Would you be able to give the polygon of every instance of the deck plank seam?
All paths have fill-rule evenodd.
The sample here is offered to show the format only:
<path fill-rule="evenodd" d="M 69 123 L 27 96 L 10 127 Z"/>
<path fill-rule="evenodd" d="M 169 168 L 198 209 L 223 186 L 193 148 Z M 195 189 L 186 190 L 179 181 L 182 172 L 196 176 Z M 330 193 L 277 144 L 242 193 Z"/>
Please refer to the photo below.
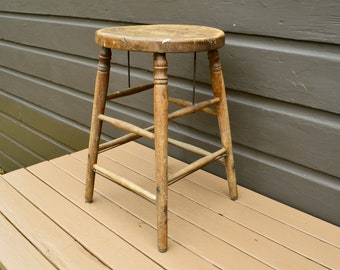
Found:
<path fill-rule="evenodd" d="M 43 253 L 43 251 L 38 248 L 32 241 L 32 240 L 27 237 L 7 216 L 0 210 L 1 217 L 2 215 L 6 221 L 7 220 L 15 230 L 27 240 L 34 248 L 36 250 L 47 260 L 57 269 L 59 269 L 55 262 L 52 261 L 47 255 Z M 0 181 L 3 181 L 2 180 L 9 184 L 10 187 L 21 196 L 30 204 L 41 212 L 42 211 L 38 208 L 19 191 L 14 187 L 11 184 L 11 183 L 4 178 L 0 178 Z M 42 212 L 42 214 L 46 216 L 46 214 Z M 51 220 L 47 215 L 47 217 L 53 222 L 53 220 Z"/>
<path fill-rule="evenodd" d="M 298 255 L 323 267 L 327 267 L 327 266 L 314 259 L 313 257 L 306 255 L 292 248 L 288 245 L 284 245 L 278 241 L 267 236 L 250 228 L 243 225 L 238 222 L 226 217 L 224 217 L 249 230 L 259 235 L 260 235 L 284 248 Z M 110 159 L 114 162 L 119 164 L 131 170 L 131 168 L 127 166 L 123 163 L 114 159 L 108 154 L 103 153 L 103 155 Z M 305 234 L 320 241 L 321 240 L 320 239 L 305 233 L 306 232 L 298 230 L 296 230 L 301 232 L 299 233 Z M 214 210 L 215 209 L 208 208 L 204 205 L 200 205 L 216 213 L 216 215 L 220 213 Z M 191 200 L 193 200 L 187 196 L 183 196 L 182 194 L 175 191 L 175 193 L 176 193 Z M 283 223 L 279 220 L 273 219 L 274 220 L 286 226 L 288 225 L 284 223 Z M 151 181 L 153 180 L 147 175 L 142 175 Z M 135 173 L 140 174 L 142 172 L 132 169 Z M 179 217 L 191 223 L 190 221 L 185 218 L 182 217 L 177 215 Z M 261 213 L 260 214 L 268 217 L 268 215 L 264 215 L 262 212 L 258 211 L 255 212 Z M 203 230 L 205 229 L 201 227 L 196 224 L 193 224 Z M 220 239 L 228 244 L 231 244 L 229 243 L 222 239 Z M 245 251 L 241 250 L 243 252 L 244 252 L 249 255 L 250 254 Z M 325 240 L 320 242 L 325 242 L 328 246 L 328 244 Z M 143 158 L 145 161 L 145 156 L 143 154 Z M 213 190 L 209 190 L 215 192 L 213 193 L 217 193 L 217 192 Z M 80 161 L 84 163 L 84 159 Z M 146 160 L 148 162 L 152 164 L 149 160 Z M 192 182 L 196 185 L 198 183 Z M 192 201 L 196 203 L 198 202 L 194 201 Z M 245 207 L 249 208 L 250 207 L 244 206 Z M 240 249 L 234 246 L 235 248 Z M 202 187 L 206 188 L 205 186 Z M 294 226 L 293 229 L 295 230 Z M 131 152 L 128 153 L 131 154 Z M 270 216 L 269 217 L 272 219 Z"/>
<path fill-rule="evenodd" d="M 224 239 L 218 236 L 213 234 L 204 228 L 192 222 L 184 217 L 169 209 L 169 210 L 172 214 L 194 226 L 208 234 L 212 237 L 213 237 L 221 241 L 237 250 L 254 259 L 271 268 L 275 267 L 262 260 L 262 259 L 255 256 L 247 251 L 240 248 L 228 242 Z M 138 216 L 137 216 L 127 208 L 124 206 L 119 204 L 119 205 L 104 194 L 100 192 L 96 191 L 113 203 L 124 209 L 126 211 L 132 215 L 140 219 Z M 101 154 L 105 156 L 118 164 L 119 164 L 128 169 L 133 171 L 138 174 L 140 174 L 140 172 L 134 170 L 122 163 L 116 162 L 118 161 L 113 160 L 103 153 Z M 200 205 L 209 210 L 212 210 L 204 206 L 199 204 L 191 199 L 186 197 L 179 193 L 175 191 L 170 187 L 171 191 L 175 193 L 183 197 L 184 197 L 193 203 Z M 238 225 L 240 225 L 246 229 L 252 231 L 248 228 L 238 223 L 231 219 L 227 218 L 228 219 L 232 222 Z M 154 184 L 154 181 L 150 178 L 144 175 L 141 175 L 144 177 Z M 155 226 L 147 221 L 143 220 L 145 222 L 154 228 L 156 228 Z M 86 164 L 87 163 L 83 160 L 76 158 L 84 164 Z M 172 240 L 180 244 L 181 243 L 177 241 L 173 238 L 169 236 Z M 264 237 L 270 241 L 275 242 L 270 239 L 264 236 Z M 263 236 L 257 232 L 253 231 L 255 233 L 258 235 Z M 287 248 L 279 243 L 278 244 L 284 248 Z M 218 215 L 220 214 L 218 212 L 212 211 Z M 202 256 L 197 253 L 195 253 L 199 256 Z M 297 253 L 294 250 L 293 253 Z"/>
<path fill-rule="evenodd" d="M 133 248 L 139 252 L 159 266 L 164 269 L 164 267 L 157 262 L 157 261 L 150 257 L 141 250 L 135 246 L 109 227 L 98 219 L 79 206 L 71 200 L 65 196 L 53 187 L 40 178 L 30 170 L 29 171 L 29 166 L 27 169 L 31 174 L 37 178 L 54 191 L 61 196 L 70 203 L 77 207 L 80 210 L 100 224 L 100 225 L 104 227 L 114 234 Z M 101 259 L 88 248 L 81 243 L 75 238 L 71 235 L 69 235 L 87 251 L 93 256 L 106 266 L 111 269 L 114 269 L 108 265 Z M 62 170 L 65 174 L 66 173 L 77 181 L 83 184 L 85 184 L 73 176 L 67 173 L 66 171 Z M 54 164 L 51 159 L 49 162 L 60 169 L 62 169 Z M 115 203 L 119 208 L 120 206 Z M 127 212 L 124 208 L 123 210 Z M 57 225 L 60 227 L 59 223 Z M 65 232 L 69 234 L 66 230 Z M 51 221 L 55 222 L 54 220 Z M 84 189 L 85 191 L 85 186 Z"/>
<path fill-rule="evenodd" d="M 132 216 L 139 220 L 145 224 L 156 230 L 156 226 L 146 220 L 144 220 L 124 206 L 115 201 L 114 201 L 103 193 L 97 190 L 94 192 L 101 196 L 127 213 Z M 190 252 L 200 257 L 217 268 L 220 269 L 224 269 L 219 266 L 213 261 L 208 258 L 204 257 L 196 252 L 195 252 L 184 245 L 179 241 L 174 238 L 169 236 L 170 239 L 175 243 L 181 246 Z M 83 182 L 75 176 L 71 174 L 70 173 L 59 166 L 51 160 L 50 162 L 55 166 L 60 169 L 64 172 L 66 173 L 77 181 L 84 185 L 84 182 Z M 120 236 L 123 240 L 131 245 L 151 260 L 160 265 L 160 267 L 165 268 L 143 251 L 139 249 L 131 243 L 122 237 Z M 119 236 L 116 232 L 112 231 L 109 227 L 96 218 L 90 215 L 102 225 L 106 227 L 113 232 Z M 84 164 L 86 164 L 83 160 L 79 159 L 76 159 L 82 162 Z M 151 202 L 142 197 L 141 198 L 143 199 L 150 203 L 152 203 Z M 130 190 L 124 189 L 128 191 Z M 173 214 L 177 216 L 177 215 L 173 213 Z M 105 179 L 108 181 L 110 180 Z M 249 254 L 244 253 L 247 255 Z"/>
<path fill-rule="evenodd" d="M 255 234 L 260 235 L 265 238 L 277 244 L 282 247 L 295 253 L 308 260 L 320 265 L 324 267 L 329 267 L 328 266 L 305 254 L 294 249 L 288 245 L 284 245 L 277 240 L 264 234 L 242 224 L 232 219 L 222 215 L 223 217 L 240 226 L 255 233 Z M 227 242 L 223 239 L 215 235 L 213 235 L 208 231 L 198 225 L 191 222 L 186 217 L 177 215 L 176 213 L 172 212 L 174 214 L 201 229 L 223 241 L 237 249 L 251 256 L 253 256 L 246 251 L 241 249 Z M 215 210 L 210 208 L 205 205 L 193 200 L 193 199 L 174 190 L 170 186 L 170 190 L 183 197 L 188 199 L 193 202 L 219 215 L 222 214 Z M 103 153 L 106 157 L 119 164 L 129 169 L 134 171 L 135 173 L 140 174 L 141 172 L 133 169 L 122 163 L 112 158 L 110 155 Z M 322 241 L 318 238 L 311 236 L 313 238 L 326 244 L 329 245 L 329 242 Z M 153 182 L 155 181 L 147 175 L 142 174 L 145 177 L 150 181 Z M 288 225 L 284 223 L 279 221 L 278 222 L 286 226 Z M 186 179 L 194 184 L 198 183 L 193 182 L 187 178 Z M 210 190 L 217 194 L 219 194 L 217 191 Z M 305 233 L 300 231 L 302 233 L 310 236 L 311 235 Z M 268 217 L 272 219 L 269 215 L 263 215 Z M 146 161 L 152 164 L 148 159 Z M 256 211 L 262 215 L 263 213 Z M 224 196 L 226 194 L 221 194 Z M 260 258 L 255 258 L 258 260 Z M 143 155 L 144 161 L 145 159 Z M 291 226 L 287 226 L 291 228 Z M 205 186 L 202 187 L 206 188 Z M 245 206 L 248 208 L 250 207 Z"/>
<path fill-rule="evenodd" d="M 304 230 L 298 227 L 284 221 L 284 220 L 273 217 L 263 211 L 260 211 L 252 206 L 245 203 L 240 200 L 236 200 L 235 202 L 244 206 L 245 207 L 255 211 L 263 215 L 280 223 L 290 227 L 301 232 L 301 233 L 306 234 L 323 242 L 326 244 L 332 245 L 336 248 L 340 248 L 340 247 L 335 244 L 320 237 L 319 236 Z M 198 185 L 215 193 L 225 196 L 225 194 L 219 191 L 212 189 L 207 185 L 202 184 L 198 182 L 190 180 L 191 176 L 192 175 L 188 175 L 187 177 L 186 175 L 186 179 L 196 185 Z M 145 155 L 141 156 L 137 156 L 135 153 L 123 148 L 120 149 L 125 152 L 133 155 L 139 158 L 141 158 L 147 162 L 153 165 L 153 163 L 149 161 L 151 160 L 145 158 Z M 177 162 L 185 163 L 171 157 L 169 157 Z M 203 171 L 207 174 L 208 172 Z M 261 196 L 265 196 L 260 194 L 259 194 Z M 123 165 L 125 164 L 119 163 Z M 135 170 L 137 173 L 139 172 Z M 109 154 L 108 157 L 110 158 Z"/>
<path fill-rule="evenodd" d="M 127 213 L 132 216 L 139 220 L 143 223 L 149 226 L 154 229 L 156 229 L 156 226 L 146 220 L 144 220 L 134 213 L 130 211 L 129 210 L 128 208 L 123 205 L 122 205 L 108 197 L 103 193 L 95 189 L 95 193 L 97 193 L 97 195 L 101 196 Z M 218 268 L 221 269 L 216 263 L 208 258 L 203 257 L 199 254 L 196 253 L 187 247 L 177 240 L 171 237 L 170 238 L 171 240 L 177 244 L 181 246 L 190 252 L 194 254 L 195 254 L 208 262 Z M 67 174 L 83 185 L 84 185 L 84 182 L 83 182 L 75 176 L 71 174 L 55 163 L 54 163 L 52 159 L 50 162 L 55 166 L 60 169 Z M 121 238 L 128 243 L 133 246 L 143 254 L 151 260 L 153 260 L 155 263 L 160 264 L 152 258 L 142 250 L 139 249 L 131 243 L 124 238 L 122 236 Z M 113 231 L 109 227 L 96 218 L 91 215 L 94 219 L 98 221 L 99 223 L 113 232 L 119 236 L 120 235 Z M 152 203 L 151 202 L 142 197 L 141 198 L 143 199 L 150 203 Z M 85 164 L 83 161 L 78 159 L 80 161 L 84 164 Z M 119 187 L 123 189 L 125 188 L 121 187 Z M 162 264 L 160 266 L 163 268 Z"/>
<path fill-rule="evenodd" d="M 53 223 L 57 226 L 64 232 L 68 235 L 87 252 L 105 266 L 110 269 L 114 269 L 110 266 L 104 261 L 96 254 L 92 252 L 90 248 L 88 248 L 80 241 L 76 238 L 67 230 L 60 224 L 49 216 L 48 215 L 45 211 L 32 202 L 21 192 L 13 186 L 11 185 L 9 181 L 5 180 L 13 188 L 24 198 L 44 215 Z M 87 212 L 71 201 L 61 193 L 57 190 L 51 186 L 42 179 L 29 169 L 33 166 L 31 166 L 24 170 L 26 171 L 32 175 L 41 182 L 49 188 L 54 192 L 60 196 L 71 204 L 73 205 L 100 224 L 102 226 L 109 230 L 110 232 L 114 234 L 134 249 L 141 253 L 147 257 L 152 261 L 158 265 L 159 265 L 159 263 L 151 258 L 150 258 L 144 254 L 138 249 L 115 232 L 99 221 Z M 162 266 L 159 267 L 163 268 Z M 59 269 L 58 266 L 57 269 Z M 45 161 L 48 162 L 50 161 Z"/>

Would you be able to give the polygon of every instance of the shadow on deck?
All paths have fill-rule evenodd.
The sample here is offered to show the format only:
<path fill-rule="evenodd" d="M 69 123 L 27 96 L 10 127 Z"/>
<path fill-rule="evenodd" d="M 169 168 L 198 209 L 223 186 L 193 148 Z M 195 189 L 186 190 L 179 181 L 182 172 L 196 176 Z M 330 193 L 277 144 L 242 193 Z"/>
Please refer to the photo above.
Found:
<path fill-rule="evenodd" d="M 167 253 L 162 254 L 157 251 L 156 238 L 156 215 L 154 205 L 134 194 L 99 176 L 96 179 L 96 193 L 92 204 L 84 203 L 84 185 L 87 152 L 86 150 L 44 162 L 0 176 L 1 201 L 0 206 L 0 261 L 9 269 L 220 269 L 340 269 L 340 228 L 284 205 L 239 186 L 239 200 L 232 202 L 227 196 L 228 192 L 225 180 L 201 170 L 197 171 L 171 186 L 169 192 L 169 249 Z M 130 143 L 101 154 L 99 163 L 134 181 L 153 193 L 153 151 L 136 143 Z M 169 169 L 174 170 L 184 165 L 179 160 L 169 159 Z"/>

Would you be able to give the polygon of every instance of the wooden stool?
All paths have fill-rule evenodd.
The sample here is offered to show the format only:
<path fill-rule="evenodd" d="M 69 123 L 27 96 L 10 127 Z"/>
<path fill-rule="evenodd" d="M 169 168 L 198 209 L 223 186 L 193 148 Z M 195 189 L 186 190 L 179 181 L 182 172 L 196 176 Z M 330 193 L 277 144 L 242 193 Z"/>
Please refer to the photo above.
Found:
<path fill-rule="evenodd" d="M 158 250 L 164 253 L 167 249 L 167 220 L 168 186 L 189 174 L 215 160 L 222 160 L 226 169 L 230 196 L 232 200 L 237 199 L 237 185 L 236 181 L 230 129 L 224 82 L 218 49 L 224 46 L 225 40 L 224 32 L 214 28 L 189 25 L 142 25 L 140 26 L 123 26 L 100 29 L 96 33 L 96 43 L 102 47 L 99 57 L 99 62 L 96 80 L 89 145 L 88 166 L 86 182 L 86 191 L 85 198 L 86 202 L 92 202 L 93 197 L 95 173 L 98 173 L 127 188 L 149 200 L 156 203 L 157 214 Z M 132 182 L 101 167 L 97 163 L 98 152 L 108 148 L 128 142 L 142 136 L 154 140 L 155 150 L 156 194 L 152 194 Z M 210 67 L 211 82 L 214 98 L 201 102 L 193 104 L 187 101 L 168 97 L 168 85 L 166 53 L 193 53 L 207 51 Z M 111 49 L 144 52 L 152 52 L 154 56 L 154 84 L 134 87 L 108 94 L 111 53 Z M 217 115 L 219 125 L 222 148 L 213 153 L 183 142 L 168 138 L 168 121 L 198 111 L 210 113 Z M 106 101 L 112 99 L 136 93 L 153 88 L 154 92 L 154 126 L 144 129 L 123 121 L 104 115 Z M 169 143 L 204 156 L 181 170 L 168 176 L 168 143 Z M 129 134 L 109 142 L 99 145 L 101 130 L 103 121 L 130 132 Z M 184 107 L 174 112 L 168 114 L 168 101 Z M 212 105 L 216 106 L 216 111 L 208 107 Z"/>

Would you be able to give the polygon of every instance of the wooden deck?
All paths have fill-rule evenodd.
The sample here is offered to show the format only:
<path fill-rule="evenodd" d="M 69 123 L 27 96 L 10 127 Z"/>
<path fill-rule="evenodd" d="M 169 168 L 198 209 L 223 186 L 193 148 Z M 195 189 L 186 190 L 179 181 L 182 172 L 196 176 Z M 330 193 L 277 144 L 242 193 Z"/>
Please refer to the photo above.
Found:
<path fill-rule="evenodd" d="M 84 203 L 84 182 L 87 151 L 85 150 L 3 175 L 0 179 L 1 202 L 0 207 L 0 261 L 8 269 L 172 269 L 340 269 L 340 228 L 327 223 L 239 186 L 240 199 L 232 202 L 227 196 L 227 184 L 220 178 L 200 170 L 171 186 L 169 196 L 169 251 L 163 255 L 156 250 L 155 209 L 153 204 L 97 175 L 95 201 L 91 204 Z M 111 167 L 118 173 L 130 178 L 148 190 L 153 191 L 153 151 L 136 143 L 130 143 L 101 154 L 100 163 L 105 167 Z M 169 165 L 171 171 L 184 165 L 179 160 L 171 159 Z"/>

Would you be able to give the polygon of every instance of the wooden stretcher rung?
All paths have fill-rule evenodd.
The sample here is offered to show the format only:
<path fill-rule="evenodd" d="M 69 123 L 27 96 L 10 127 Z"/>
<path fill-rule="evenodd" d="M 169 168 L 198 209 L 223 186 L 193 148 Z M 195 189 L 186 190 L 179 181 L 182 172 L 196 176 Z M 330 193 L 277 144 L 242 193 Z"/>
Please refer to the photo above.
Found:
<path fill-rule="evenodd" d="M 110 141 L 103 143 L 99 145 L 99 151 L 102 151 L 112 147 L 115 147 L 139 138 L 142 137 L 139 135 L 134 133 L 130 133 Z M 207 156 L 212 154 L 212 153 L 194 145 L 177 140 L 170 138 L 168 138 L 168 142 L 171 144 L 176 146 L 180 148 L 191 152 L 202 156 Z M 144 129 L 144 130 L 149 132 L 153 131 L 154 127 L 155 126 L 151 126 L 149 127 Z M 223 164 L 224 164 L 224 160 L 222 159 L 218 159 L 217 161 Z"/>
<path fill-rule="evenodd" d="M 125 89 L 121 90 L 119 90 L 108 95 L 107 94 L 106 100 L 109 100 L 117 98 L 134 94 L 147 90 L 153 88 L 154 84 L 152 82 L 151 84 L 141 85 L 130 88 Z"/>
<path fill-rule="evenodd" d="M 183 149 L 199 155 L 204 156 L 208 156 L 212 154 L 212 153 L 199 147 L 195 146 L 191 144 L 187 143 L 177 140 L 170 138 L 168 138 L 168 142 L 171 144 Z M 217 161 L 223 164 L 224 164 L 224 160 L 222 159 L 217 159 Z"/>
<path fill-rule="evenodd" d="M 103 150 L 123 144 L 137 139 L 143 136 L 151 139 L 155 138 L 152 132 L 145 133 L 145 131 L 153 131 L 154 125 L 144 129 L 141 128 L 126 122 L 103 115 L 100 115 L 98 118 L 104 121 L 110 123 L 123 129 L 132 132 L 116 139 L 103 143 L 99 145 L 99 151 L 103 151 Z M 207 107 L 211 105 L 215 104 L 219 102 L 219 98 L 216 98 L 209 100 L 204 101 L 193 105 L 192 103 L 182 100 L 173 98 L 168 98 L 182 103 L 181 104 L 186 106 L 185 108 L 181 109 L 169 114 L 168 119 L 170 120 L 193 113 L 199 111 L 203 111 L 209 109 L 209 111 L 213 111 Z M 206 155 L 211 153 L 209 152 L 202 154 L 199 152 L 194 152 L 201 155 Z M 171 143 L 174 142 L 169 140 L 170 143 L 177 145 L 176 143 Z M 188 149 L 181 146 L 182 144 L 177 146 L 186 149 Z"/>
<path fill-rule="evenodd" d="M 129 180 L 114 173 L 96 164 L 93 167 L 96 173 L 97 173 L 103 176 L 125 188 L 137 194 L 150 201 L 154 203 L 156 202 L 156 195 L 152 193 L 137 185 Z"/>
<path fill-rule="evenodd" d="M 207 156 L 203 157 L 188 165 L 182 169 L 176 172 L 169 176 L 168 185 L 170 185 L 176 182 L 186 176 L 199 169 L 213 161 L 219 158 L 223 155 L 226 154 L 227 150 L 223 148 Z"/>
<path fill-rule="evenodd" d="M 99 119 L 115 126 L 122 129 L 133 133 L 150 139 L 154 139 L 154 133 L 150 132 L 145 129 L 139 127 L 130 123 L 114 118 L 101 114 L 97 116 Z"/>
<path fill-rule="evenodd" d="M 107 142 L 105 142 L 99 145 L 99 151 L 102 151 L 112 147 L 115 147 L 123 144 L 137 139 L 141 137 L 140 135 L 134 133 L 130 133 L 120 137 Z M 144 130 L 152 132 L 154 130 L 154 126 L 150 126 L 150 127 L 144 129 Z"/>
<path fill-rule="evenodd" d="M 118 126 L 118 122 L 120 128 L 123 124 L 125 126 L 122 128 L 131 132 L 132 132 L 123 136 L 107 142 L 103 143 L 99 145 L 99 152 L 107 149 L 113 147 L 126 143 L 139 138 L 142 136 L 152 139 L 154 138 L 154 133 L 150 132 L 154 130 L 154 125 L 147 128 L 143 129 L 131 124 L 127 123 L 126 122 L 102 115 L 98 116 L 102 120 L 113 124 L 112 121 L 114 121 L 114 125 Z M 176 146 L 180 148 L 202 156 L 208 156 L 212 154 L 212 153 L 203 149 L 188 143 L 173 139 L 172 138 L 168 138 L 169 143 Z M 220 163 L 224 164 L 224 159 L 217 159 Z M 136 129 L 141 132 L 137 134 L 131 131 L 134 130 L 136 131 Z M 142 132 L 145 135 L 141 135 Z"/>
<path fill-rule="evenodd" d="M 190 107 L 199 108 L 200 104 L 204 105 L 200 108 L 191 112 L 185 114 L 185 115 L 191 113 L 195 112 L 200 111 L 213 115 L 216 115 L 216 111 L 210 108 L 206 108 L 219 102 L 220 100 L 219 98 L 215 98 L 205 101 L 194 104 L 191 102 L 176 98 L 170 97 L 168 99 L 169 102 L 179 106 L 186 107 Z"/>

